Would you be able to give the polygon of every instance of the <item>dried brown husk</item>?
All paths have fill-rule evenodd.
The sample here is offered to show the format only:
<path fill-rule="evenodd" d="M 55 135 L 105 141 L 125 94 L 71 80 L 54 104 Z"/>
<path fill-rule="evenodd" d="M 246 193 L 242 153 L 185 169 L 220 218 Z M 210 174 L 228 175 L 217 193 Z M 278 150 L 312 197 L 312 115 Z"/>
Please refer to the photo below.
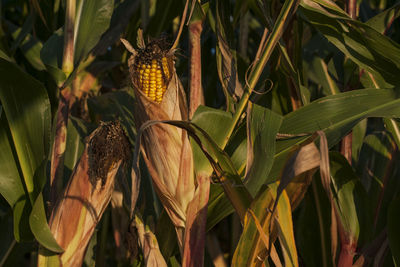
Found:
<path fill-rule="evenodd" d="M 88 137 L 84 151 L 72 174 L 68 184 L 62 196 L 53 211 L 50 221 L 50 228 L 57 242 L 65 250 L 59 257 L 61 266 L 81 266 L 86 249 L 95 228 L 108 204 L 110 201 L 114 187 L 115 178 L 119 168 L 122 164 L 128 160 L 131 152 L 129 142 L 118 122 L 116 123 L 112 122 L 100 126 Z M 93 170 L 94 165 L 98 167 L 97 162 L 108 162 L 103 166 L 103 170 Z M 97 149 L 101 147 L 109 151 L 99 154 Z M 92 177 L 96 173 L 101 174 L 103 177 Z"/>
<path fill-rule="evenodd" d="M 194 198 L 195 186 L 192 152 L 188 137 L 185 131 L 170 125 L 162 123 L 158 123 L 144 129 L 141 139 L 141 151 L 153 181 L 153 183 L 158 195 L 177 230 L 180 245 L 182 248 L 183 242 L 184 229 L 186 225 L 186 218 L 187 208 L 190 202 Z M 130 73 L 132 85 L 136 96 L 135 115 L 136 126 L 140 127 L 145 123 L 151 120 L 157 121 L 172 120 L 188 120 L 188 111 L 185 94 L 181 83 L 172 64 L 169 64 L 171 78 L 167 86 L 167 89 L 161 102 L 157 103 L 146 97 L 135 83 L 135 61 L 139 55 L 133 48 L 126 45 L 128 50 L 133 54 L 129 60 Z M 169 51 L 165 53 L 170 63 L 173 58 L 173 52 Z"/>
<path fill-rule="evenodd" d="M 158 245 L 157 239 L 153 232 L 146 226 L 145 226 L 140 217 L 136 215 L 134 220 L 132 222 L 131 228 L 131 232 L 134 232 L 133 228 L 136 228 L 138 238 L 141 249 L 142 248 L 145 264 L 145 266 L 164 267 L 168 267 L 162 255 Z"/>
<path fill-rule="evenodd" d="M 124 207 L 124 196 L 122 191 L 118 182 L 116 182 L 114 190 L 112 194 L 111 201 L 111 214 L 113 233 L 115 244 L 115 255 L 118 261 L 124 260 L 124 259 L 128 258 L 128 253 L 125 246 L 125 238 L 127 230 L 129 226 L 129 215 Z"/>

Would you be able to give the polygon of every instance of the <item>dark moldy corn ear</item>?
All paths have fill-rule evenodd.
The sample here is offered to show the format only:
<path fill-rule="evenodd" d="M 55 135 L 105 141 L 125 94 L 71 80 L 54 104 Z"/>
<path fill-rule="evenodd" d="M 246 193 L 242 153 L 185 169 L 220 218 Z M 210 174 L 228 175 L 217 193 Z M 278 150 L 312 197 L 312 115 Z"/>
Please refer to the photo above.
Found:
<path fill-rule="evenodd" d="M 165 39 L 159 39 L 151 42 L 141 49 L 137 49 L 137 55 L 134 60 L 134 62 L 129 62 L 129 68 L 132 81 L 137 88 L 151 100 L 157 103 L 161 102 L 172 76 L 173 61 L 173 57 L 168 54 L 167 44 Z"/>
<path fill-rule="evenodd" d="M 85 139 L 85 148 L 79 160 L 75 166 L 63 193 L 59 196 L 59 200 L 53 209 L 50 217 L 49 224 L 52 235 L 59 246 L 64 249 L 63 253 L 56 255 L 54 259 L 51 259 L 51 265 L 45 254 L 39 253 L 37 266 L 82 266 L 87 246 L 98 224 L 112 197 L 115 187 L 117 174 L 122 166 L 122 171 L 128 171 L 131 155 L 131 146 L 119 121 L 102 123 Z M 132 177 L 133 183 L 138 184 L 136 177 Z"/>
<path fill-rule="evenodd" d="M 91 183 L 95 187 L 98 180 L 102 179 L 102 186 L 105 184 L 108 172 L 113 166 L 113 165 L 122 160 L 123 163 L 127 163 L 131 157 L 131 146 L 118 120 L 114 122 L 101 122 L 99 128 L 94 133 L 93 138 L 91 138 L 88 145 L 89 167 L 89 178 Z"/>

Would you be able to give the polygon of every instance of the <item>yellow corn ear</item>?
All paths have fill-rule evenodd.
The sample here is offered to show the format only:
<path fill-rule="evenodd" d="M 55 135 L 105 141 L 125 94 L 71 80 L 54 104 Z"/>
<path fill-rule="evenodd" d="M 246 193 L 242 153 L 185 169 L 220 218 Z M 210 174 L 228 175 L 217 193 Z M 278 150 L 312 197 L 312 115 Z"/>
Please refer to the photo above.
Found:
<path fill-rule="evenodd" d="M 146 64 L 145 62 L 139 62 L 135 65 L 137 66 L 136 72 L 138 75 L 138 86 L 141 91 L 151 100 L 157 102 L 155 103 L 160 103 L 166 90 L 168 82 L 170 79 L 170 72 L 168 66 L 168 61 L 166 57 L 162 57 L 161 61 L 157 61 L 156 59 L 152 59 L 150 64 Z"/>

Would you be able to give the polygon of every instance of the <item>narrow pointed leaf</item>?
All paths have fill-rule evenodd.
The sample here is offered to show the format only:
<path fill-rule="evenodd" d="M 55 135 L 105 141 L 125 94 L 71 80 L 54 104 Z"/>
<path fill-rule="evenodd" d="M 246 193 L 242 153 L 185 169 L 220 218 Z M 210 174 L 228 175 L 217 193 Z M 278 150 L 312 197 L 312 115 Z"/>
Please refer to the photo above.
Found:
<path fill-rule="evenodd" d="M 44 43 L 40 53 L 40 57 L 46 68 L 58 86 L 61 86 L 67 77 L 61 69 L 62 68 L 63 52 L 64 43 L 63 36 L 63 29 L 61 28 L 54 32 L 52 36 Z"/>
<path fill-rule="evenodd" d="M 391 7 L 381 12 L 367 21 L 365 24 L 366 24 L 375 30 L 383 34 L 387 31 L 388 28 L 394 20 L 400 16 L 400 3 L 397 3 Z"/>
<path fill-rule="evenodd" d="M 276 207 L 277 215 L 277 223 L 279 230 L 278 236 L 280 241 L 284 257 L 285 262 L 285 266 L 299 266 L 298 259 L 297 250 L 294 237 L 294 233 L 292 217 L 292 209 L 289 198 L 285 191 L 283 191 L 278 200 L 277 209 Z M 276 186 L 273 190 L 274 193 L 278 191 Z M 279 197 L 276 193 L 274 197 Z"/>
<path fill-rule="evenodd" d="M 337 213 L 339 216 L 340 221 L 347 237 L 350 242 L 357 242 L 359 233 L 359 226 L 357 214 L 356 209 L 356 204 L 354 198 L 354 193 L 356 184 L 358 180 L 351 167 L 346 160 L 340 153 L 336 152 L 331 152 L 329 156 L 330 160 L 331 169 L 331 173 L 333 180 L 333 186 L 335 190 L 334 199 L 336 206 Z"/>
<path fill-rule="evenodd" d="M 75 20 L 75 48 L 74 63 L 77 64 L 82 60 L 83 60 L 99 41 L 102 34 L 108 29 L 110 22 L 114 6 L 114 0 L 81 0 L 77 7 Z"/>
<path fill-rule="evenodd" d="M 222 146 L 226 137 L 228 128 L 232 120 L 232 116 L 230 113 L 204 106 L 200 106 L 196 111 L 191 121 L 205 131 L 214 141 L 218 146 Z M 226 197 L 222 188 L 216 184 L 211 184 L 208 208 L 207 230 L 223 218 L 234 211 L 234 210 L 229 201 Z M 205 174 L 212 175 L 213 169 L 209 161 L 193 139 L 191 141 L 193 153 L 195 170 L 196 173 L 204 172 Z M 215 127 L 216 124 L 220 127 Z"/>
<path fill-rule="evenodd" d="M 289 134 L 288 137 L 277 141 L 275 158 L 274 163 L 267 181 L 275 180 L 279 175 L 291 147 L 302 142 L 312 133 L 319 130 L 324 131 L 328 140 L 329 148 L 338 143 L 340 139 L 344 136 L 361 120 L 368 117 L 400 117 L 400 101 L 396 90 L 389 89 L 385 90 L 373 89 L 361 89 L 325 97 L 317 100 L 295 111 L 285 115 L 279 133 L 282 134 Z M 297 134 L 306 136 L 296 137 Z"/>
<path fill-rule="evenodd" d="M 18 200 L 25 195 L 25 194 L 21 178 L 18 169 L 16 160 L 13 155 L 12 149 L 9 138 L 6 131 L 8 127 L 5 116 L 0 106 L 0 193 L 6 200 L 12 208 Z"/>
<path fill-rule="evenodd" d="M 204 130 L 214 141 L 220 147 L 226 137 L 226 130 L 231 123 L 232 117 L 230 113 L 215 109 L 203 106 L 200 106 L 196 111 L 191 121 L 192 122 Z M 207 159 L 204 155 L 200 148 L 192 142 L 195 168 L 195 172 L 208 172 L 210 175 L 212 171 L 212 167 Z M 219 127 L 215 127 L 216 124 Z"/>
<path fill-rule="evenodd" d="M 304 0 L 301 5 L 302 11 L 312 25 L 316 28 L 333 44 L 360 67 L 379 77 L 383 77 L 388 84 L 395 85 L 399 85 L 397 74 L 400 69 L 400 45 L 396 43 L 387 37 L 376 31 L 366 24 L 350 19 L 345 12 L 341 10 L 334 2 L 328 1 L 320 1 Z M 385 86 L 383 82 L 380 87 Z"/>
<path fill-rule="evenodd" d="M 13 64 L 0 58 L 0 72 L 7 73 L 0 81 L 0 100 L 3 106 L 5 114 L 7 118 L 18 159 L 24 178 L 25 185 L 29 194 L 32 205 L 35 198 L 34 193 L 35 185 L 33 179 L 34 174 L 36 170 L 45 158 L 49 149 L 50 121 L 50 105 L 46 90 L 42 84 Z"/>
<path fill-rule="evenodd" d="M 294 134 L 307 133 L 311 133 L 317 130 L 321 130 L 330 131 L 339 128 L 344 125 L 359 120 L 368 116 L 383 117 L 400 117 L 400 108 L 398 103 L 400 103 L 399 94 L 396 90 L 362 89 L 330 96 L 319 99 L 304 107 L 296 111 L 290 113 L 285 116 L 280 129 L 280 133 L 289 133 Z"/>
<path fill-rule="evenodd" d="M 243 231 L 232 259 L 232 266 L 261 266 L 261 264 L 265 259 L 267 250 L 263 240 L 260 236 L 260 233 L 252 216 L 248 213 L 245 218 L 243 226 Z M 270 188 L 267 187 L 258 195 L 252 203 L 251 208 L 261 225 L 263 230 L 263 234 L 267 235 L 268 239 L 271 239 L 270 232 L 271 215 L 270 210 L 272 210 L 274 199 Z"/>
<path fill-rule="evenodd" d="M 275 151 L 276 136 L 281 125 L 283 118 L 279 115 L 270 110 L 258 105 L 253 105 L 249 120 L 249 128 L 250 126 L 248 137 L 248 151 L 247 163 L 246 186 L 251 194 L 255 195 L 257 191 L 265 181 L 265 179 L 268 175 L 273 163 Z"/>
<path fill-rule="evenodd" d="M 46 248 L 53 252 L 62 253 L 63 249 L 58 245 L 50 230 L 47 220 L 45 210 L 42 193 L 40 193 L 35 202 L 33 206 L 32 211 L 29 217 L 30 226 L 35 237 L 38 242 Z"/>
<path fill-rule="evenodd" d="M 14 234 L 15 240 L 19 242 L 26 241 L 32 241 L 34 238 L 29 225 L 29 214 L 30 216 L 32 205 L 31 207 L 30 201 L 27 196 L 28 195 L 25 195 L 18 199 L 13 208 Z"/>

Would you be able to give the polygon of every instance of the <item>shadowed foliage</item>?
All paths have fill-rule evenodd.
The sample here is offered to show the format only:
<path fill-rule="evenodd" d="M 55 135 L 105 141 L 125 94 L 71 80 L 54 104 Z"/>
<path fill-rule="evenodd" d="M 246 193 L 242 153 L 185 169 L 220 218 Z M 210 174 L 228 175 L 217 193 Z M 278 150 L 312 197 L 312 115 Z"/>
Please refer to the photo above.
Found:
<path fill-rule="evenodd" d="M 76 0 L 54 1 L 24 0 L 16 1 L 0 0 L 0 266 L 321 266 L 396 266 L 400 265 L 399 202 L 400 93 L 400 4 L 393 0 L 167 0 Z"/>

